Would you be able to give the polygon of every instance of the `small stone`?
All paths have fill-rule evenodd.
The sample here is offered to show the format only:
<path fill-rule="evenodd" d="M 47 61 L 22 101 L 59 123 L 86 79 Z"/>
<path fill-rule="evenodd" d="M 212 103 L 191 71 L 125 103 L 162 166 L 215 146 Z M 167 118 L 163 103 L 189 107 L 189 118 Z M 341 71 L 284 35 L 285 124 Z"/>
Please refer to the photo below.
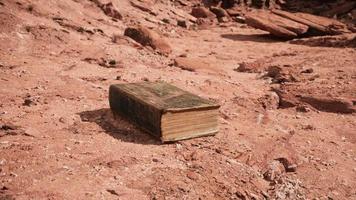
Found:
<path fill-rule="evenodd" d="M 237 164 L 238 162 L 234 159 L 227 159 L 226 162 L 230 164 Z"/>
<path fill-rule="evenodd" d="M 177 23 L 178 26 L 185 28 L 189 28 L 189 23 L 185 20 L 178 20 Z"/>
<path fill-rule="evenodd" d="M 295 172 L 297 169 L 297 165 L 295 164 L 294 164 L 287 166 L 287 167 L 286 171 L 289 172 Z"/>
<path fill-rule="evenodd" d="M 148 82 L 150 80 L 146 77 L 141 78 L 142 81 Z"/>
<path fill-rule="evenodd" d="M 192 171 L 188 171 L 187 173 L 187 177 L 192 180 L 197 180 L 199 178 L 197 174 L 196 173 Z"/>
<path fill-rule="evenodd" d="M 163 20 L 162 18 L 162 22 L 169 24 L 170 22 L 170 20 L 166 18 L 164 18 Z"/>
<path fill-rule="evenodd" d="M 346 141 L 346 137 L 342 136 L 341 139 L 344 143 Z"/>
<path fill-rule="evenodd" d="M 309 124 L 305 125 L 303 125 L 302 128 L 304 130 L 313 130 L 317 129 L 313 126 Z"/>
<path fill-rule="evenodd" d="M 158 162 L 160 161 L 156 158 L 153 158 L 152 161 L 154 162 Z"/>
<path fill-rule="evenodd" d="M 59 120 L 59 122 L 63 123 L 67 122 L 66 121 L 64 117 L 60 117 Z"/>
<path fill-rule="evenodd" d="M 313 69 L 311 68 L 307 68 L 309 69 L 306 69 L 300 72 L 303 73 L 313 73 Z"/>
<path fill-rule="evenodd" d="M 107 189 L 107 193 L 108 192 L 113 195 L 120 196 L 116 191 L 111 189 Z"/>
<path fill-rule="evenodd" d="M 247 20 L 243 17 L 241 16 L 237 16 L 233 18 L 233 20 L 239 23 L 244 24 L 245 24 L 245 20 Z"/>
<path fill-rule="evenodd" d="M 32 99 L 28 98 L 27 97 L 24 101 L 23 105 L 26 106 L 36 105 L 36 104 Z"/>
<path fill-rule="evenodd" d="M 109 61 L 109 65 L 113 65 L 112 66 L 117 64 L 116 60 L 113 60 L 113 59 Z"/>
<path fill-rule="evenodd" d="M 183 148 L 181 144 L 177 143 L 176 146 L 176 148 L 180 150 L 181 149 Z"/>
<path fill-rule="evenodd" d="M 10 176 L 15 177 L 19 176 L 18 175 L 12 172 L 10 172 Z"/>
<path fill-rule="evenodd" d="M 311 110 L 308 106 L 302 105 L 298 106 L 296 108 L 297 113 L 298 112 L 310 112 Z"/>
<path fill-rule="evenodd" d="M 229 22 L 231 20 L 227 17 L 219 17 L 218 20 L 218 22 L 223 23 Z"/>

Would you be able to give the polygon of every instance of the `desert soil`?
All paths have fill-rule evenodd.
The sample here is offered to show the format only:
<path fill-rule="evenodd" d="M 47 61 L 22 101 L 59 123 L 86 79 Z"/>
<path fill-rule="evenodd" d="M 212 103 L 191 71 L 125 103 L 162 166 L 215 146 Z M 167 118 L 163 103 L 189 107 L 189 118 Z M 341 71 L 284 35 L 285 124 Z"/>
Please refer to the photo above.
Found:
<path fill-rule="evenodd" d="M 188 19 L 189 6 L 182 6 L 171 1 L 157 1 L 154 5 L 147 1 L 139 2 L 147 4 L 150 12 L 135 7 L 127 0 L 113 2 L 123 16 L 121 20 L 114 20 L 103 12 L 94 2 L 87 0 L 0 0 L 0 199 L 231 199 L 356 199 L 356 48 L 313 47 L 293 44 L 270 37 L 267 33 L 235 22 L 220 23 L 216 22 L 189 30 L 176 25 L 176 19 Z M 215 136 L 164 144 L 123 119 L 113 120 L 108 103 L 108 89 L 111 84 L 136 82 L 140 81 L 165 81 L 220 104 L 220 132 Z M 138 24 L 151 28 L 159 32 L 171 46 L 172 53 L 163 55 L 148 47 L 144 47 L 123 35 L 125 28 Z M 190 71 L 175 67 L 173 60 L 178 57 L 192 58 L 192 64 L 199 67 Z M 253 65 L 251 74 L 237 68 L 242 65 Z M 278 69 L 277 75 L 272 71 L 273 67 Z"/>

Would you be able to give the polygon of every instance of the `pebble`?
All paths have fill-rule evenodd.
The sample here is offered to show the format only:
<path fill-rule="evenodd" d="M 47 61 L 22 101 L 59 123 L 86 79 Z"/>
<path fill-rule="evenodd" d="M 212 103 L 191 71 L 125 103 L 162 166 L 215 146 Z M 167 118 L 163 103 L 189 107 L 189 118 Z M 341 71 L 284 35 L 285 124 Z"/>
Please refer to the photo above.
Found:
<path fill-rule="evenodd" d="M 5 165 L 6 164 L 6 160 L 5 159 L 1 159 L 0 161 L 0 165 Z"/>
<path fill-rule="evenodd" d="M 59 120 L 59 122 L 64 123 L 66 122 L 64 121 L 66 121 L 64 117 L 60 117 Z"/>
<path fill-rule="evenodd" d="M 197 180 L 199 178 L 197 174 L 194 172 L 191 171 L 187 172 L 187 177 L 192 180 Z"/>
<path fill-rule="evenodd" d="M 346 137 L 342 136 L 341 139 L 344 143 L 346 141 Z"/>

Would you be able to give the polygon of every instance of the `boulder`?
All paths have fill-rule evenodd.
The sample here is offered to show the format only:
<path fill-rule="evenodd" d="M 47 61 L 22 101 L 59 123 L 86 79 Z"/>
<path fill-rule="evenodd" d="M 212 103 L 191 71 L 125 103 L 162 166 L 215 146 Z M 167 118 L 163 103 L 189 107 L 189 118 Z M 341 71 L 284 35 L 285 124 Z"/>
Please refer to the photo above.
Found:
<path fill-rule="evenodd" d="M 298 34 L 284 27 L 280 26 L 276 23 L 274 22 L 278 20 L 272 20 L 275 16 L 275 15 L 267 13 L 261 12 L 257 12 L 253 13 L 250 13 L 246 15 L 246 22 L 249 26 L 266 31 L 270 33 L 275 36 L 288 39 L 297 38 Z"/>
<path fill-rule="evenodd" d="M 204 7 L 194 7 L 191 12 L 191 15 L 197 18 L 215 18 L 215 14 L 213 13 L 208 9 Z"/>
<path fill-rule="evenodd" d="M 129 27 L 125 29 L 124 35 L 131 38 L 137 42 L 144 46 L 150 46 L 154 49 L 166 55 L 172 52 L 172 50 L 170 46 L 167 42 L 161 35 L 154 31 L 142 26 L 137 26 L 139 27 Z"/>
<path fill-rule="evenodd" d="M 268 12 L 263 12 L 265 13 L 261 13 L 260 16 L 265 18 L 269 20 L 275 24 L 286 29 L 295 33 L 298 35 L 301 35 L 307 32 L 309 27 L 308 26 L 298 22 L 282 17 Z"/>
<path fill-rule="evenodd" d="M 349 33 L 350 31 L 348 30 L 346 25 L 336 20 L 324 17 L 316 16 L 311 14 L 303 13 L 292 13 L 284 11 L 278 10 L 271 11 L 275 14 L 280 16 L 294 21 L 303 24 L 307 26 L 311 29 L 317 32 L 318 35 L 327 34 L 333 35 L 338 34 Z"/>
<path fill-rule="evenodd" d="M 223 8 L 217 7 L 212 7 L 211 6 L 210 11 L 215 14 L 217 18 L 228 17 L 229 15 Z"/>
<path fill-rule="evenodd" d="M 292 13 L 284 11 L 278 10 L 272 10 L 272 12 L 266 11 L 257 11 L 246 14 L 246 23 L 251 26 L 258 29 L 264 30 L 271 33 L 273 35 L 278 37 L 290 39 L 306 35 L 334 35 L 348 33 L 350 32 L 346 25 L 336 20 L 304 13 Z"/>

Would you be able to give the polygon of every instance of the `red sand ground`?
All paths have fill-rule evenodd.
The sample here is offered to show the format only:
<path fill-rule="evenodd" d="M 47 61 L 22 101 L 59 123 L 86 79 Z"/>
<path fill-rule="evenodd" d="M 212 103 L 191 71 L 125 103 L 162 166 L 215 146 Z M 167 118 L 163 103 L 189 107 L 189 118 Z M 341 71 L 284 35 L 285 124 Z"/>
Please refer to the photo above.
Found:
<path fill-rule="evenodd" d="M 356 106 L 356 50 L 351 48 L 309 47 L 276 40 L 265 35 L 267 33 L 233 22 L 206 26 L 197 30 L 187 30 L 175 25 L 175 20 L 185 18 L 175 13 L 188 13 L 189 7 L 182 8 L 169 1 L 160 1 L 153 5 L 146 1 L 156 16 L 132 7 L 127 0 L 113 2 L 123 16 L 123 20 L 114 21 L 92 2 L 87 0 L 16 0 L 0 0 L 0 122 L 3 126 L 0 132 L 0 199 L 218 199 L 356 199 L 356 113 L 338 113 L 301 100 L 304 96 L 325 99 L 343 98 L 351 110 Z M 141 81 L 143 80 L 168 82 L 221 104 L 220 117 L 221 130 L 216 136 L 195 139 L 162 145 L 156 140 L 123 120 L 113 121 L 108 104 L 108 89 L 110 84 Z M 169 56 L 164 56 L 123 36 L 125 27 L 139 23 L 160 30 L 174 50 Z M 210 63 L 210 67 L 192 72 L 172 66 L 175 58 L 183 54 L 190 58 L 198 58 Z M 270 66 L 278 66 L 286 70 L 287 83 L 280 84 L 263 75 L 263 71 Z M 296 102 L 297 107 L 278 108 L 278 97 L 272 88 L 286 92 L 286 96 Z M 234 71 L 243 62 L 250 63 L 255 62 L 262 70 L 252 73 Z M 101 59 L 117 61 L 114 67 L 100 65 Z M 168 18 L 171 24 L 160 22 L 164 18 Z M 312 68 L 311 74 L 300 72 Z M 116 42 L 111 41 L 113 34 L 117 35 Z"/>

